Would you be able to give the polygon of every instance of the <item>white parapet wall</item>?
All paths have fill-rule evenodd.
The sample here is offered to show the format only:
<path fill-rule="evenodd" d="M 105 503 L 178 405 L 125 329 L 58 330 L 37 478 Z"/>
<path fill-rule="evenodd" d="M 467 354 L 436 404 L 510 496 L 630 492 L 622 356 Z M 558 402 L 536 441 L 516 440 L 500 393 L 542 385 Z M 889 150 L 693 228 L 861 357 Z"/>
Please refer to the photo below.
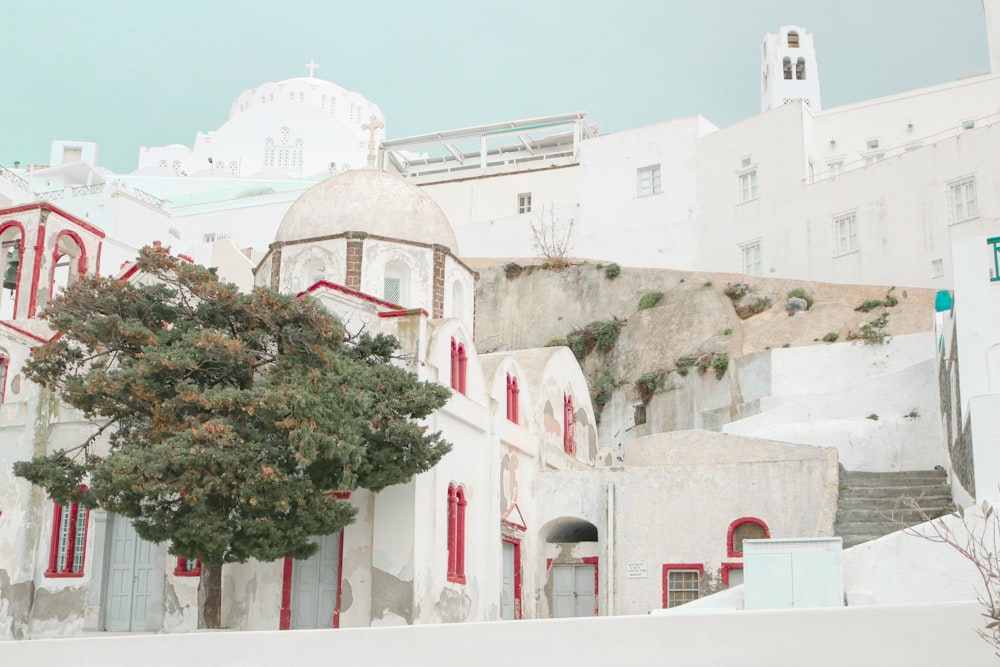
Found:
<path fill-rule="evenodd" d="M 460 657 L 481 667 L 508 667 L 514 661 L 523 666 L 573 665 L 579 667 L 684 665 L 691 667 L 738 665 L 744 667 L 807 664 L 811 667 L 841 667 L 846 664 L 904 667 L 934 664 L 958 664 L 968 667 L 996 664 L 991 647 L 974 632 L 982 623 L 978 602 L 964 602 L 927 605 L 901 605 L 805 610 L 752 611 L 432 625 L 338 630 L 307 630 L 280 632 L 208 632 L 168 635 L 112 636 L 0 643 L 0 665 L 45 665 L 72 664 L 78 667 L 130 667 L 140 660 L 144 667 L 174 667 L 179 664 L 208 664 L 218 667 L 269 667 L 301 664 L 440 665 L 444 656 Z"/>

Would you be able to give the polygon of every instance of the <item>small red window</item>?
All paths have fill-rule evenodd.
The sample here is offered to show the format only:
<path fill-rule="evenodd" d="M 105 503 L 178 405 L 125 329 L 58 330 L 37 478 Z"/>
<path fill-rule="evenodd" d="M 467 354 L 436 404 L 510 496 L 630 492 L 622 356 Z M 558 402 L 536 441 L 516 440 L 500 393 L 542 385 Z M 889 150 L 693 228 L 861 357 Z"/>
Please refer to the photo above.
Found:
<path fill-rule="evenodd" d="M 463 394 L 466 394 L 466 382 L 467 356 L 464 343 L 458 341 L 453 337 L 451 340 L 451 388 Z"/>
<path fill-rule="evenodd" d="M 507 409 L 507 419 L 515 424 L 519 423 L 519 385 L 517 377 L 507 373 L 507 391 L 506 395 Z"/>
<path fill-rule="evenodd" d="M 575 454 L 575 421 L 573 401 L 572 396 L 568 395 L 564 395 L 564 450 L 570 454 Z"/>
<path fill-rule="evenodd" d="M 448 557 L 448 568 L 447 577 L 448 581 L 462 584 L 466 583 L 465 570 L 465 517 L 467 501 L 464 488 L 451 483 L 448 488 L 448 541 L 447 545 Z"/>
<path fill-rule="evenodd" d="M 199 577 L 201 573 L 201 567 L 200 558 L 188 559 L 178 557 L 174 573 L 176 576 Z"/>

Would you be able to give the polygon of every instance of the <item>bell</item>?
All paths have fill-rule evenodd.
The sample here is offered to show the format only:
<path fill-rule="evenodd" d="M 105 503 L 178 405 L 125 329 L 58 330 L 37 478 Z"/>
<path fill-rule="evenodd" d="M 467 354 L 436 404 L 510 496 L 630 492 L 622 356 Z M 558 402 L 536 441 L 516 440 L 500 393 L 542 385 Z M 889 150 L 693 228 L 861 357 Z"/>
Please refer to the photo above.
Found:
<path fill-rule="evenodd" d="M 4 274 L 3 283 L 3 288 L 12 290 L 16 288 L 17 284 L 20 256 L 18 248 L 14 247 L 9 254 Z"/>

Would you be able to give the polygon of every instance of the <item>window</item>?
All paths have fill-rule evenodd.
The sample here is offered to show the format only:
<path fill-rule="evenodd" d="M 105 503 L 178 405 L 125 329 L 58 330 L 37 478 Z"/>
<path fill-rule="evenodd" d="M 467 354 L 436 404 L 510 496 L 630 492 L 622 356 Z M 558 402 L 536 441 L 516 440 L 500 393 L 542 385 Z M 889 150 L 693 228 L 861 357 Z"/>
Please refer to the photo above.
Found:
<path fill-rule="evenodd" d="M 398 304 L 400 301 L 400 295 L 401 281 L 399 277 L 384 276 L 383 298 L 387 301 Z"/>
<path fill-rule="evenodd" d="M 797 59 L 796 66 L 796 79 L 801 81 L 806 79 L 805 59 L 801 57 Z"/>
<path fill-rule="evenodd" d="M 789 48 L 799 48 L 799 34 L 795 31 L 789 31 L 787 34 L 787 43 Z"/>
<path fill-rule="evenodd" d="M 88 510 L 78 503 L 74 502 L 64 506 L 55 504 L 50 551 L 49 567 L 45 574 L 50 577 L 75 577 L 83 575 L 87 522 L 89 514 Z"/>
<path fill-rule="evenodd" d="M 975 128 L 975 120 L 966 120 L 962 122 L 962 130 L 970 130 Z"/>
<path fill-rule="evenodd" d="M 572 396 L 566 394 L 564 397 L 564 451 L 569 454 L 575 454 L 575 418 L 573 401 Z"/>
<path fill-rule="evenodd" d="M 386 263 L 384 271 L 383 284 L 383 299 L 392 303 L 406 306 L 409 301 L 409 268 L 405 262 L 399 259 L 395 259 Z"/>
<path fill-rule="evenodd" d="M 528 193 L 522 193 L 518 194 L 517 199 L 518 205 L 517 203 L 518 214 L 531 213 L 532 195 L 529 191 Z"/>
<path fill-rule="evenodd" d="M 783 57 L 783 78 L 786 80 L 792 80 L 792 68 L 791 61 L 790 57 Z"/>
<path fill-rule="evenodd" d="M 464 344 L 453 337 L 451 340 L 451 388 L 463 394 L 466 394 L 466 382 L 467 356 Z"/>
<path fill-rule="evenodd" d="M 857 251 L 857 237 L 856 214 L 852 212 L 836 216 L 833 221 L 834 256 L 840 256 Z"/>
<path fill-rule="evenodd" d="M 840 174 L 843 170 L 843 161 L 838 160 L 838 161 L 829 162 L 828 167 L 831 177 L 834 177 Z"/>
<path fill-rule="evenodd" d="M 757 177 L 756 168 L 739 174 L 739 189 L 740 203 L 744 203 L 757 198 Z"/>
<path fill-rule="evenodd" d="M 506 377 L 507 381 L 506 403 L 507 405 L 507 419 L 515 424 L 519 423 L 519 386 L 517 377 L 508 373 Z"/>
<path fill-rule="evenodd" d="M 877 149 L 879 146 L 879 139 L 871 139 L 866 141 L 866 149 L 869 150 Z"/>
<path fill-rule="evenodd" d="M 174 572 L 175 576 L 195 577 L 199 577 L 201 573 L 201 567 L 200 558 L 196 558 L 192 559 L 178 558 Z"/>
<path fill-rule="evenodd" d="M 663 564 L 663 608 L 673 608 L 698 599 L 700 595 L 700 580 L 704 570 L 704 564 Z"/>
<path fill-rule="evenodd" d="M 762 275 L 761 262 L 761 250 L 760 241 L 756 240 L 744 244 L 740 246 L 740 268 L 742 273 L 758 276 Z"/>
<path fill-rule="evenodd" d="M 646 405 L 641 403 L 634 406 L 634 425 L 641 425 L 646 423 L 647 419 Z"/>
<path fill-rule="evenodd" d="M 448 521 L 447 547 L 448 557 L 448 566 L 447 577 L 448 581 L 462 584 L 466 583 L 465 570 L 465 518 L 467 501 L 465 491 L 462 486 L 450 483 L 448 487 L 447 501 Z"/>
<path fill-rule="evenodd" d="M 743 517 L 732 522 L 729 527 L 727 535 L 727 552 L 729 557 L 742 557 L 743 553 L 743 541 L 746 539 L 765 539 L 770 537 L 769 529 L 763 521 L 757 518 L 751 517 Z"/>
<path fill-rule="evenodd" d="M 978 217 L 978 211 L 975 176 L 971 176 L 948 183 L 949 206 L 952 224 Z"/>
<path fill-rule="evenodd" d="M 0 348 L 0 404 L 4 403 L 6 385 L 7 373 L 9 365 L 9 358 Z"/>
<path fill-rule="evenodd" d="M 661 193 L 661 177 L 660 164 L 640 168 L 637 172 L 638 180 L 637 196 L 642 197 Z"/>
<path fill-rule="evenodd" d="M 939 258 L 931 261 L 932 278 L 938 278 L 943 277 L 944 273 L 943 263 L 943 259 Z M 2 401 L 2 396 L 0 396 L 0 401 Z M 0 374 L 0 378 L 2 378 L 2 374 Z"/>

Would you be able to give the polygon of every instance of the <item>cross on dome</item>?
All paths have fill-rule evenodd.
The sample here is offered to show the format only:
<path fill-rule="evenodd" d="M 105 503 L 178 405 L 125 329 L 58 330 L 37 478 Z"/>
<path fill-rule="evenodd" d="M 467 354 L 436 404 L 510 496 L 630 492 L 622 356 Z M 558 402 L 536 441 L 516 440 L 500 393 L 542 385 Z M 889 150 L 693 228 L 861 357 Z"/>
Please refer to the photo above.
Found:
<path fill-rule="evenodd" d="M 310 62 L 304 66 L 309 70 L 309 78 L 314 78 L 314 70 L 320 67 L 317 63 L 315 63 L 314 59 L 310 59 Z"/>

